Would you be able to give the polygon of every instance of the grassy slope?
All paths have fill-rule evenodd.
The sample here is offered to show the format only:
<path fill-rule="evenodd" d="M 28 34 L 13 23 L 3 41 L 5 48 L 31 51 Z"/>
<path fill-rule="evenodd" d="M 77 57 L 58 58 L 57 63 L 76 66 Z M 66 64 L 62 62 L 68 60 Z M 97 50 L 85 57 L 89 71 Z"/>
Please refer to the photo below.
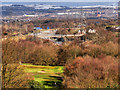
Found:
<path fill-rule="evenodd" d="M 50 88 L 54 87 L 54 84 L 55 82 L 59 84 L 61 83 L 61 80 L 58 78 L 62 76 L 63 70 L 63 66 L 42 66 L 27 64 L 23 64 L 23 67 L 25 67 L 25 72 L 30 73 L 34 76 L 34 80 L 40 82 L 43 86 L 44 84 L 45 88 Z"/>

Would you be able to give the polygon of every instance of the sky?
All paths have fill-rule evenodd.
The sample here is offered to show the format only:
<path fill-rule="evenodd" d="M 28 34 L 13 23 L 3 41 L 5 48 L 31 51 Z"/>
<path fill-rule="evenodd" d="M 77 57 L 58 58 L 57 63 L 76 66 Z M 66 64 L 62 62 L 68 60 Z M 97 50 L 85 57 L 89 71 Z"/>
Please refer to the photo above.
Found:
<path fill-rule="evenodd" d="M 120 1 L 120 0 L 0 0 L 0 1 L 5 2 L 116 2 Z"/>

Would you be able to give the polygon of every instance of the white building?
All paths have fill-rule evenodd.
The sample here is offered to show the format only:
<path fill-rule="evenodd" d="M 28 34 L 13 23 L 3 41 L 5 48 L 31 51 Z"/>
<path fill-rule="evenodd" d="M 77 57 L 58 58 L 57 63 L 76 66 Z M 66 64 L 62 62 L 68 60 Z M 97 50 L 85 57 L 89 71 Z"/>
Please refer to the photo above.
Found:
<path fill-rule="evenodd" d="M 78 34 L 86 34 L 86 30 L 80 30 L 79 29 Z"/>
<path fill-rule="evenodd" d="M 88 33 L 96 33 L 96 30 L 92 29 L 90 29 L 89 28 Z"/>
<path fill-rule="evenodd" d="M 22 16 L 27 17 L 37 17 L 39 15 L 29 15 L 25 14 Z"/>
<path fill-rule="evenodd" d="M 120 29 L 120 26 L 119 26 L 115 29 Z"/>

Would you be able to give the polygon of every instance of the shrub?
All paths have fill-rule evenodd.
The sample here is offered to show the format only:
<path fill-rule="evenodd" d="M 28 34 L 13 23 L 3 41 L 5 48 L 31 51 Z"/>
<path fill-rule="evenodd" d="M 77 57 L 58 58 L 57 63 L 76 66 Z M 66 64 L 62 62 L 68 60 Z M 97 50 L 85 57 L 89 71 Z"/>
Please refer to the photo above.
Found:
<path fill-rule="evenodd" d="M 76 88 L 105 88 L 109 86 L 110 88 L 114 88 L 118 86 L 118 63 L 116 59 L 110 56 L 100 57 L 102 58 L 97 58 L 93 59 L 92 57 L 87 56 L 83 58 L 81 57 L 77 57 L 72 63 L 71 65 L 71 62 L 65 66 L 64 75 L 64 79 L 63 83 L 64 87 L 69 88 L 73 88 L 71 87 Z"/>
<path fill-rule="evenodd" d="M 118 43 L 109 42 L 101 45 L 103 48 L 103 53 L 107 55 L 114 56 L 112 57 L 117 57 L 118 55 Z"/>
<path fill-rule="evenodd" d="M 109 42 L 108 43 L 100 44 L 102 45 L 93 44 L 89 45 L 85 50 L 86 54 L 95 58 L 99 56 L 100 55 L 104 54 L 105 55 L 116 57 L 118 57 L 118 44 L 117 43 Z"/>
<path fill-rule="evenodd" d="M 17 42 L 10 40 L 12 41 L 8 40 L 6 40 L 2 42 L 2 62 L 3 64 L 14 63 L 19 62 L 20 58 L 21 59 L 20 55 L 21 51 L 21 49 L 18 44 Z"/>
<path fill-rule="evenodd" d="M 25 75 L 24 69 L 17 64 L 6 64 L 8 65 L 4 65 L 2 69 L 2 87 L 5 88 L 30 88 L 28 82 L 33 79 L 31 77 L 29 74 L 29 77 L 26 73 Z"/>
<path fill-rule="evenodd" d="M 99 45 L 92 44 L 88 46 L 85 50 L 85 52 L 88 53 L 86 54 L 95 58 L 102 54 L 103 52 L 103 48 Z"/>
<path fill-rule="evenodd" d="M 83 56 L 84 54 L 83 50 L 78 46 L 76 45 L 67 45 L 69 46 L 64 46 L 60 48 L 59 47 L 58 54 L 58 61 L 57 65 L 64 65 L 68 62 L 70 62 L 76 58 L 78 56 Z"/>
<path fill-rule="evenodd" d="M 45 90 L 45 87 L 38 82 L 33 80 L 29 82 L 30 87 L 33 89 L 38 88 L 36 89 Z"/>
<path fill-rule="evenodd" d="M 37 49 L 37 50 L 30 54 L 28 58 L 28 62 L 36 65 L 56 65 L 57 57 L 56 52 L 57 48 L 49 46 L 43 46 L 45 47 L 41 47 Z"/>

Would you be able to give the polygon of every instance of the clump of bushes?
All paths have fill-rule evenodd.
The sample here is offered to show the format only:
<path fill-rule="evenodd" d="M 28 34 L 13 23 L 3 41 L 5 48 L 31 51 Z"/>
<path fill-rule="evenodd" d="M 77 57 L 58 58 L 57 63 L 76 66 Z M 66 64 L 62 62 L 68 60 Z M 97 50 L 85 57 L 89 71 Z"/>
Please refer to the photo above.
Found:
<path fill-rule="evenodd" d="M 99 44 L 90 44 L 86 47 L 82 46 L 79 46 L 79 44 L 75 44 L 71 43 L 66 45 L 58 46 L 56 46 L 51 43 L 40 40 L 35 41 L 27 38 L 26 40 L 20 40 L 19 42 L 7 40 L 3 42 L 3 49 L 2 47 L 3 56 L 2 54 L 3 62 L 18 62 L 20 61 L 24 63 L 30 63 L 38 65 L 64 65 L 68 62 L 69 62 L 73 61 L 76 57 L 81 56 L 83 57 L 84 56 L 88 55 L 92 57 L 96 58 L 100 55 L 107 55 L 115 57 L 118 57 L 118 44 L 116 43 L 110 42 L 98 45 Z M 28 38 L 32 38 L 34 37 L 30 37 Z"/>
<path fill-rule="evenodd" d="M 48 46 L 43 46 L 45 47 L 41 47 L 36 50 L 32 53 L 30 54 L 27 61 L 30 63 L 37 65 L 56 65 L 57 59 L 56 51 L 54 47 Z"/>
<path fill-rule="evenodd" d="M 84 54 L 84 50 L 83 52 L 82 48 L 77 45 L 65 45 L 61 47 L 60 47 L 57 54 L 58 54 L 58 58 L 57 56 L 58 60 L 57 65 L 65 65 L 67 62 L 71 62 L 73 60 L 78 56 L 83 56 Z"/>
<path fill-rule="evenodd" d="M 29 82 L 29 84 L 31 89 L 36 89 L 45 90 L 45 87 L 43 85 L 36 81 L 32 80 Z"/>
<path fill-rule="evenodd" d="M 77 57 L 73 62 L 69 62 L 69 64 L 66 64 L 64 72 L 64 79 L 63 84 L 65 88 L 104 88 L 108 87 L 113 88 L 118 87 L 118 63 L 117 59 L 114 58 L 110 56 L 99 56 L 99 58 L 93 58 L 89 56 L 85 56 L 87 57 Z"/>
<path fill-rule="evenodd" d="M 32 76 L 27 74 L 27 73 L 24 72 L 24 68 L 23 68 L 18 64 L 9 64 L 2 66 L 2 88 L 30 88 L 29 83 L 28 85 L 29 81 L 33 80 Z"/>
<path fill-rule="evenodd" d="M 118 57 L 118 43 L 108 42 L 109 43 L 105 43 L 100 45 L 94 44 L 90 44 L 85 50 L 86 54 L 95 58 L 99 56 L 100 55 L 104 54 L 105 55 L 116 57 Z"/>

